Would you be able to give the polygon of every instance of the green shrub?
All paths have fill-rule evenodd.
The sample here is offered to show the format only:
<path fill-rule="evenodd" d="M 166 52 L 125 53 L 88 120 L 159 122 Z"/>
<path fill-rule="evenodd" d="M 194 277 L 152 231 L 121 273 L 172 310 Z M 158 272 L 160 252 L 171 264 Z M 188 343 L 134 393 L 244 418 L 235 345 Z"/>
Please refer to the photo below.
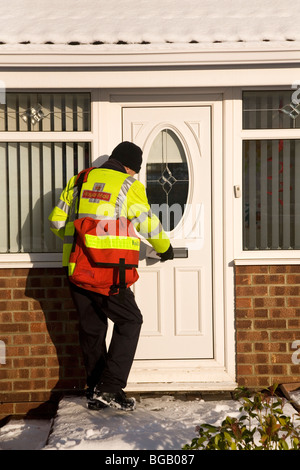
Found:
<path fill-rule="evenodd" d="M 242 405 L 239 409 L 241 414 L 239 418 L 231 417 L 227 416 L 220 426 L 216 426 L 209 424 L 202 424 L 196 428 L 199 437 L 194 438 L 191 443 L 184 446 L 182 450 L 300 450 L 300 424 L 295 422 L 300 420 L 300 416 L 296 412 L 292 417 L 285 415 L 283 410 L 286 400 L 276 395 L 276 386 L 267 392 L 259 392 L 252 394 L 245 388 L 236 389 L 235 398 L 241 401 Z"/>

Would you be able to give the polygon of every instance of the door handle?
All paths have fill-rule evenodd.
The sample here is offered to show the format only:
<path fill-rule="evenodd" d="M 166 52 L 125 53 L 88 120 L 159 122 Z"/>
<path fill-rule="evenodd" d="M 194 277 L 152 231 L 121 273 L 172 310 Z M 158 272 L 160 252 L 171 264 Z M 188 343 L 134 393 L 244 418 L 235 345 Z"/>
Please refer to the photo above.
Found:
<path fill-rule="evenodd" d="M 188 248 L 184 247 L 175 247 L 177 248 L 173 248 L 174 256 L 174 258 L 188 258 Z M 160 260 L 160 257 L 152 247 L 148 246 L 147 245 L 146 252 L 146 258 Z"/>

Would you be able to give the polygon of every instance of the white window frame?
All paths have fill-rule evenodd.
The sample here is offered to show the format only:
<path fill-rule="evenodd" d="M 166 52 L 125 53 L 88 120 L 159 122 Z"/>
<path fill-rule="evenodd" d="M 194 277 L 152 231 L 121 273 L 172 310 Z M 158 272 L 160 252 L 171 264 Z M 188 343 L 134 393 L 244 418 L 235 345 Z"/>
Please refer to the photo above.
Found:
<path fill-rule="evenodd" d="M 233 152 L 234 156 L 233 163 L 233 177 L 234 185 L 232 193 L 234 200 L 234 232 L 233 236 L 234 252 L 234 263 L 237 265 L 274 265 L 299 264 L 300 260 L 300 250 L 261 250 L 253 251 L 243 250 L 243 200 L 242 196 L 243 190 L 243 140 L 300 139 L 300 129 L 243 129 L 243 105 L 242 96 L 244 91 L 277 91 L 284 90 L 293 92 L 291 87 L 276 86 L 265 87 L 261 87 L 245 87 L 236 89 L 234 93 L 233 132 Z"/>
<path fill-rule="evenodd" d="M 91 163 L 98 155 L 98 108 L 99 104 L 97 98 L 97 91 L 90 89 L 40 89 L 38 93 L 79 93 L 86 92 L 91 94 L 91 131 L 77 132 L 55 131 L 51 132 L 39 131 L 30 131 L 22 132 L 18 131 L 12 132 L 6 131 L 0 133 L 0 142 L 41 142 L 45 143 L 50 142 L 86 142 L 90 143 L 91 149 Z M 0 268 L 21 268 L 44 267 L 62 267 L 62 253 L 0 253 Z M 32 90 L 26 89 L 10 89 L 6 92 L 23 93 L 32 93 Z"/>

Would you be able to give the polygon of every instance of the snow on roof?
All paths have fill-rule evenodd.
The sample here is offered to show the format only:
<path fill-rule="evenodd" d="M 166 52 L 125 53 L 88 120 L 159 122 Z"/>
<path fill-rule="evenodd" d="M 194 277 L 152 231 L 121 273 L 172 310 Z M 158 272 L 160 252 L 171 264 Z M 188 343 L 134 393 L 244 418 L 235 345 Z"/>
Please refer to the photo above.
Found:
<path fill-rule="evenodd" d="M 14 0 L 6 1 L 2 0 L 0 8 L 0 44 L 68 44 L 72 45 L 83 44 L 162 44 L 171 43 L 175 44 L 271 41 L 300 41 L 300 29 L 297 22 L 300 12 L 300 2 L 292 0 L 223 0 L 53 0 Z"/>

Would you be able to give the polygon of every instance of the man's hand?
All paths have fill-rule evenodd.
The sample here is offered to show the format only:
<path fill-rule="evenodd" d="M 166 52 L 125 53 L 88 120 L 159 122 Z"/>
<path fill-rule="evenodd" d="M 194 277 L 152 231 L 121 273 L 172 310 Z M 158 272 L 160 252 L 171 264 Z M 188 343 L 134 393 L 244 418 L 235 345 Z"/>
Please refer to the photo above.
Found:
<path fill-rule="evenodd" d="M 174 252 L 171 243 L 167 251 L 163 253 L 158 253 L 158 257 L 159 255 L 161 259 L 161 263 L 162 262 L 169 260 L 172 260 L 174 257 Z"/>

